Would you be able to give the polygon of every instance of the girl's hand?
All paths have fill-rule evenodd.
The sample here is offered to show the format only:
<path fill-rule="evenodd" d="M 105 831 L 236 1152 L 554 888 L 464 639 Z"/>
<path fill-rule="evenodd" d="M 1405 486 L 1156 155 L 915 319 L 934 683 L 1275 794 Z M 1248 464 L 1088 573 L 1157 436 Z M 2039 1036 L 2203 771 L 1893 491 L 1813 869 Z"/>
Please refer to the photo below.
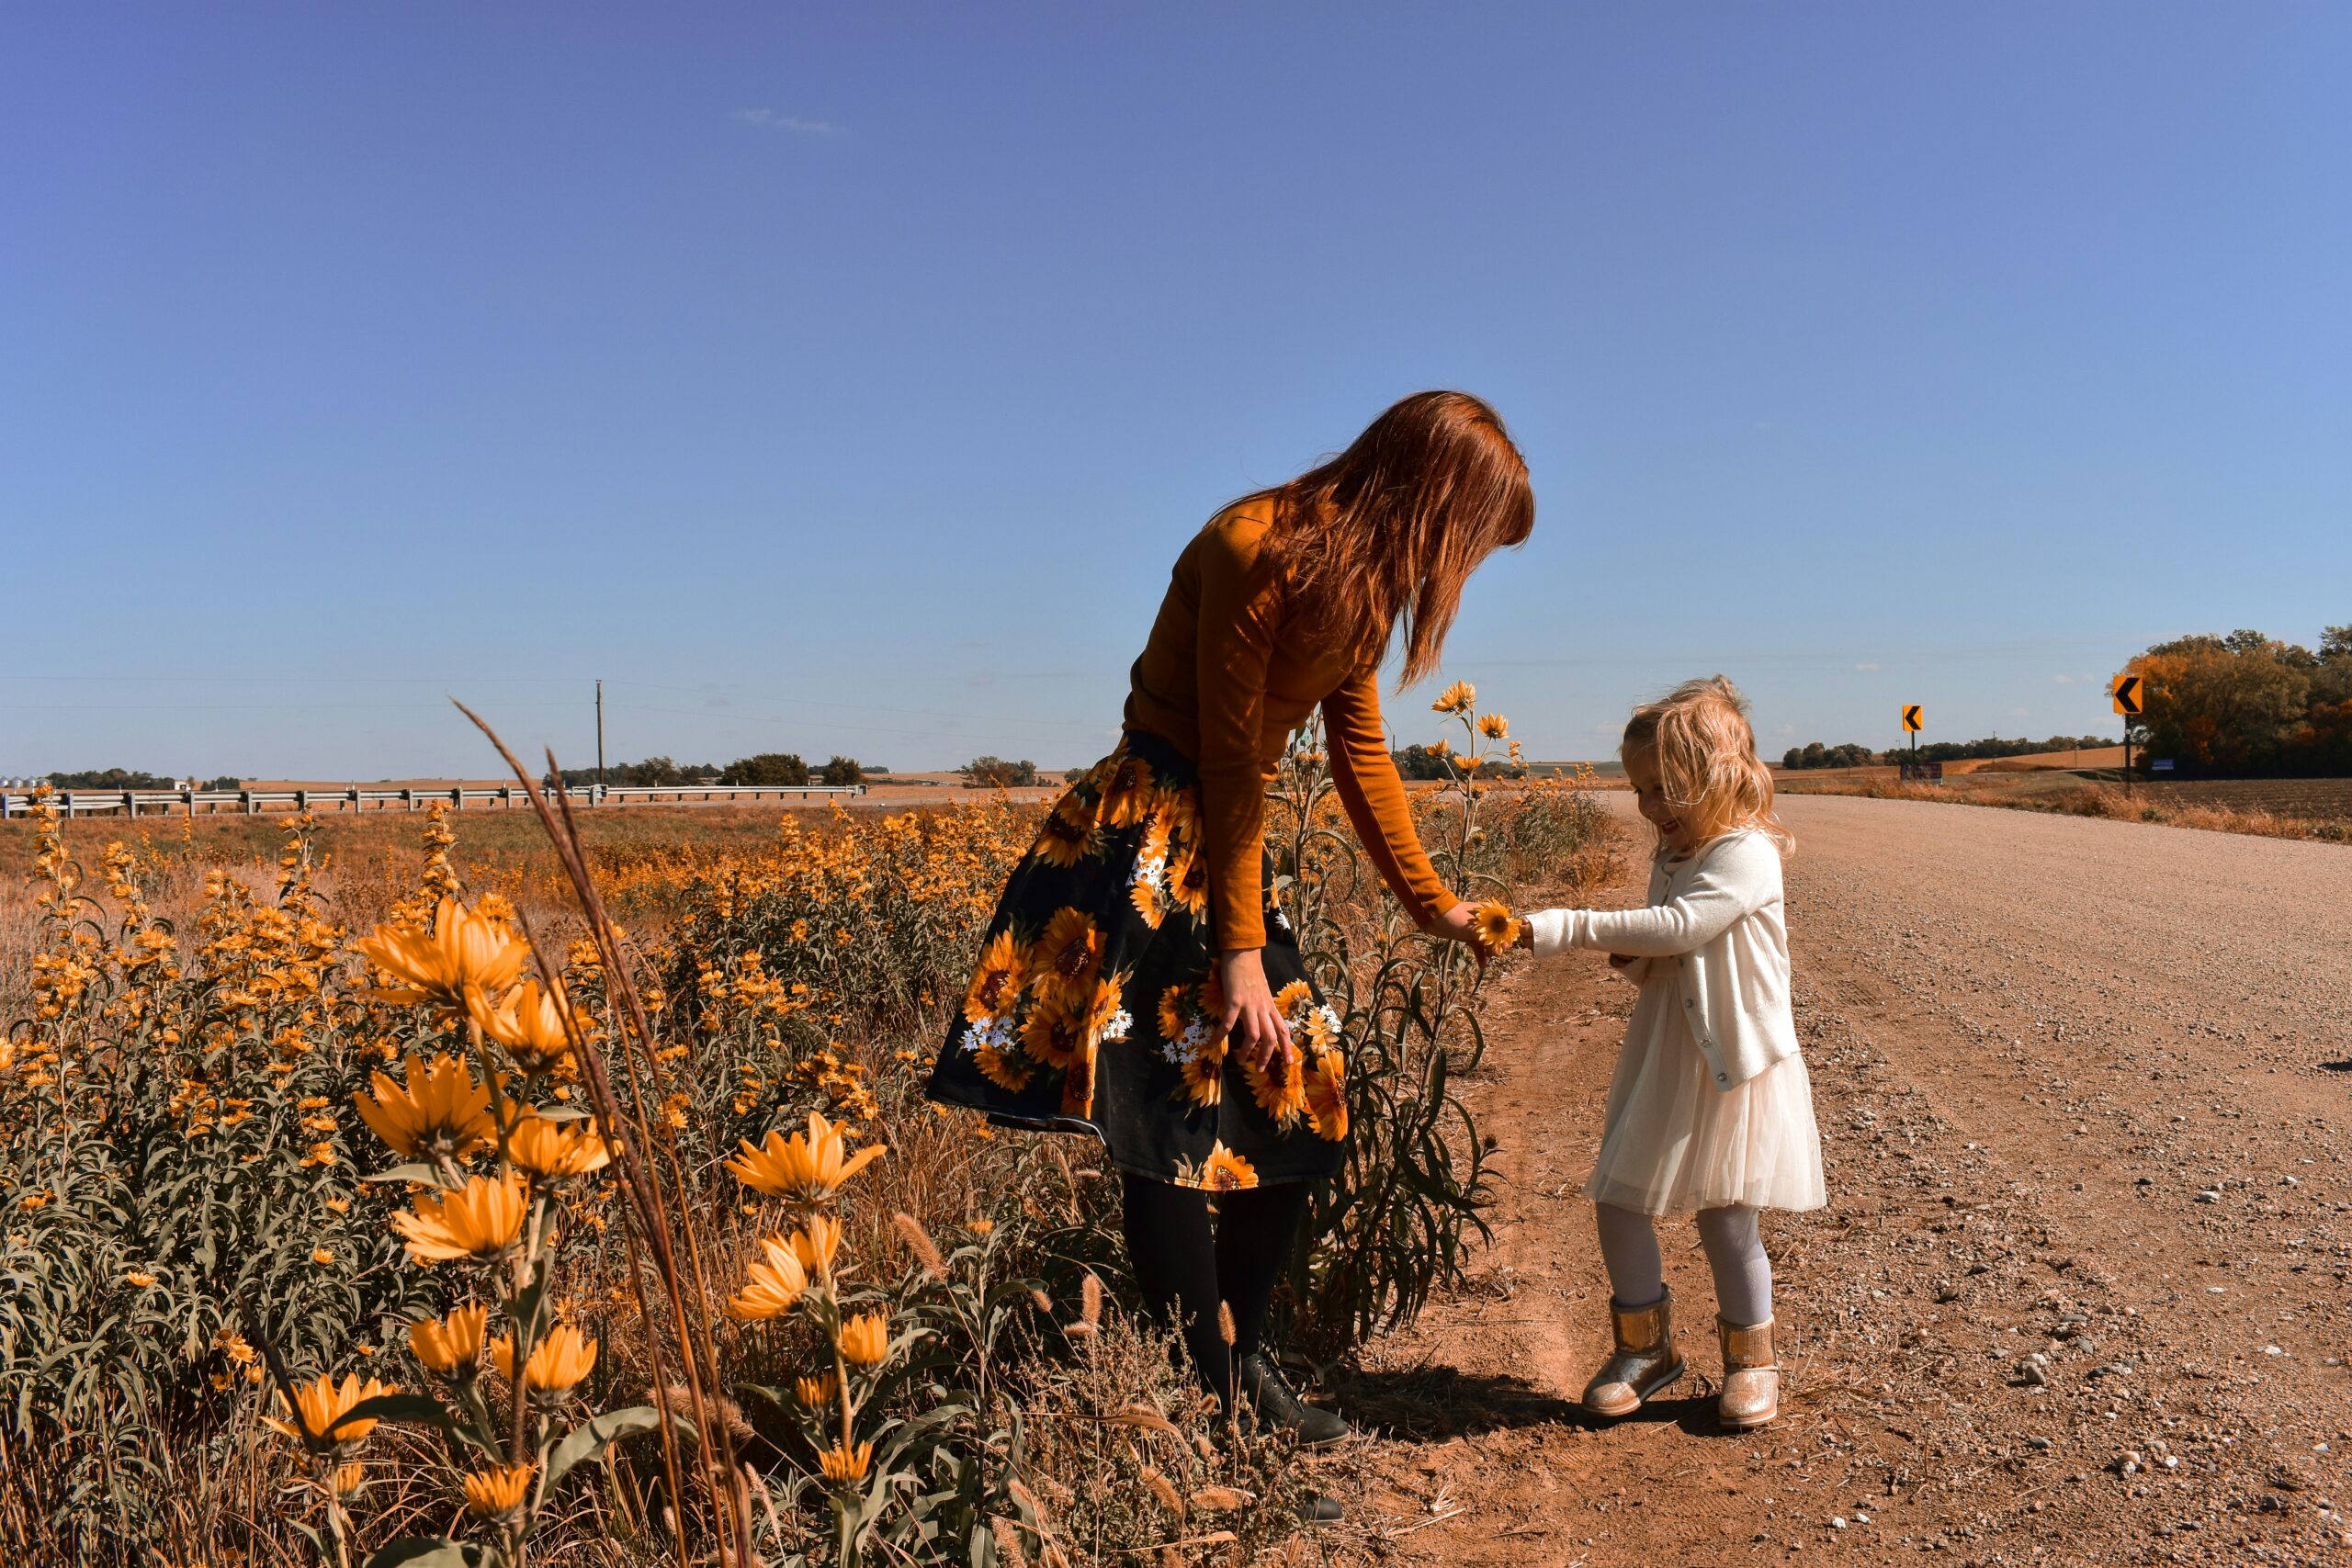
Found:
<path fill-rule="evenodd" d="M 1218 974 L 1225 999 L 1220 1026 L 1229 1043 L 1244 1062 L 1264 1072 L 1293 1049 L 1289 1025 L 1275 1007 L 1258 948 L 1221 952 L 1217 956 Z"/>

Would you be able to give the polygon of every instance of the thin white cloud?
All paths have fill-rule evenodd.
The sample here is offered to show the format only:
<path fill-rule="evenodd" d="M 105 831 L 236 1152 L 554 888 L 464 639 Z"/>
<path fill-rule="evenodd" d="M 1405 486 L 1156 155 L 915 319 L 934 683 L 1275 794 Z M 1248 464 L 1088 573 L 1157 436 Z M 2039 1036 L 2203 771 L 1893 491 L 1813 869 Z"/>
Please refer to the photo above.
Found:
<path fill-rule="evenodd" d="M 1875 672 L 1880 671 L 1882 667 L 1878 661 L 1864 661 L 1856 664 L 1855 669 L 1857 672 Z"/>
<path fill-rule="evenodd" d="M 828 122 L 785 115 L 766 107 L 736 109 L 730 117 L 738 123 L 752 127 L 822 139 L 841 139 L 851 135 L 847 128 Z"/>

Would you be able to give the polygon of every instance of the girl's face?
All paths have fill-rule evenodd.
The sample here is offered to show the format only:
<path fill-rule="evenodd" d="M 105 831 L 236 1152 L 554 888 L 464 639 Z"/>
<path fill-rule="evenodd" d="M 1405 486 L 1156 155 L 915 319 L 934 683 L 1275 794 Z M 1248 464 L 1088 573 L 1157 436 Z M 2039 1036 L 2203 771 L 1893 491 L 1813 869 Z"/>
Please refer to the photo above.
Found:
<path fill-rule="evenodd" d="M 1692 833 L 1666 797 L 1654 750 L 1638 750 L 1627 753 L 1623 759 L 1628 777 L 1634 789 L 1640 815 L 1658 830 L 1669 848 L 1678 852 L 1686 852 L 1693 847 Z"/>

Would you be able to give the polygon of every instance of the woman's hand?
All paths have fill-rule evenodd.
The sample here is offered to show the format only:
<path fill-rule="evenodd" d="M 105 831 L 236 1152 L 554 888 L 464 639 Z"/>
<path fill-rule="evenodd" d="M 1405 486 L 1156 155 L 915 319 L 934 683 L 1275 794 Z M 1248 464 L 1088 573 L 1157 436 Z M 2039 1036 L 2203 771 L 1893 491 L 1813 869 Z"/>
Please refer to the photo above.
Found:
<path fill-rule="evenodd" d="M 1430 936 L 1460 942 L 1476 949 L 1480 947 L 1476 919 L 1476 905 L 1465 901 L 1457 903 L 1453 908 L 1425 928 L 1425 933 Z"/>
<path fill-rule="evenodd" d="M 1482 908 L 1490 913 L 1502 908 L 1500 905 L 1483 906 L 1466 901 L 1457 903 L 1453 908 L 1424 929 L 1424 935 L 1456 942 L 1470 947 L 1476 964 L 1482 970 L 1500 949 L 1491 944 L 1487 930 L 1483 928 L 1480 918 Z M 1525 946 L 1529 928 L 1523 919 L 1512 921 L 1518 928 L 1517 942 Z"/>
<path fill-rule="evenodd" d="M 1220 1023 L 1229 1044 L 1245 1063 L 1264 1072 L 1279 1058 L 1286 1057 L 1292 1047 L 1289 1025 L 1277 1010 L 1264 973 L 1260 949 L 1224 951 L 1217 955 L 1218 973 L 1225 1001 Z"/>

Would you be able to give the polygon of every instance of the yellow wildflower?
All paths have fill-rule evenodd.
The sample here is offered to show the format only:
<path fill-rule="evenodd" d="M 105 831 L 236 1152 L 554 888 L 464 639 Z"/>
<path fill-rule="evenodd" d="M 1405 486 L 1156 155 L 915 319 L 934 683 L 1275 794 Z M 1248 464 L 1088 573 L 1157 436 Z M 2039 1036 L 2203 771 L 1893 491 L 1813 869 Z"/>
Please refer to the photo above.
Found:
<path fill-rule="evenodd" d="M 263 1416 L 264 1423 L 282 1434 L 299 1440 L 351 1444 L 363 1439 L 377 1425 L 376 1417 L 345 1420 L 345 1414 L 368 1399 L 401 1391 L 372 1377 L 363 1382 L 356 1373 L 347 1375 L 340 1386 L 329 1374 L 296 1390 L 296 1408 L 301 1427 L 276 1416 Z M 278 1403 L 285 1407 L 282 1393 Z"/>
<path fill-rule="evenodd" d="M 523 1506 L 536 1468 L 528 1463 L 492 1467 L 485 1471 L 466 1472 L 460 1479 L 468 1511 L 481 1518 L 496 1518 L 514 1513 Z"/>
<path fill-rule="evenodd" d="M 428 1066 L 415 1053 L 407 1056 L 407 1082 L 400 1085 L 380 1070 L 371 1074 L 374 1099 L 355 1092 L 353 1099 L 362 1118 L 390 1149 L 403 1158 L 432 1157 L 461 1158 L 487 1142 L 495 1132 L 489 1112 L 491 1089 L 475 1081 L 461 1060 L 437 1054 Z"/>
<path fill-rule="evenodd" d="M 412 1209 L 393 1215 L 392 1226 L 406 1239 L 411 1258 L 417 1262 L 496 1256 L 513 1245 L 521 1233 L 527 1204 L 527 1188 L 519 1178 L 510 1176 L 501 1180 L 476 1175 L 459 1190 L 419 1197 Z"/>
<path fill-rule="evenodd" d="M 765 1260 L 749 1265 L 745 1288 L 725 1303 L 729 1314 L 741 1321 L 770 1321 L 789 1310 L 808 1286 L 808 1275 L 793 1247 L 779 1237 L 769 1236 L 761 1243 Z"/>
<path fill-rule="evenodd" d="M 842 1325 L 837 1345 L 845 1359 L 857 1365 L 875 1365 L 885 1359 L 888 1352 L 888 1326 L 887 1319 L 878 1314 L 867 1313 L 853 1318 Z"/>
<path fill-rule="evenodd" d="M 886 1151 L 883 1145 L 870 1145 L 845 1157 L 840 1126 L 813 1110 L 809 1114 L 807 1132 L 786 1139 L 779 1130 L 769 1132 L 763 1147 L 755 1147 L 747 1140 L 741 1141 L 741 1155 L 726 1162 L 726 1168 L 746 1185 L 771 1196 L 787 1198 L 801 1203 L 818 1203 L 829 1200 L 842 1184 Z"/>
<path fill-rule="evenodd" d="M 508 924 L 469 910 L 453 897 L 440 898 L 431 931 L 406 924 L 383 924 L 372 935 L 352 943 L 355 951 L 396 982 L 377 993 L 384 999 L 402 1003 L 431 1002 L 452 1010 L 463 1010 L 469 991 L 501 995 L 516 981 L 529 951 Z"/>
<path fill-rule="evenodd" d="M 419 1321 L 409 1327 L 409 1344 L 417 1359 L 430 1370 L 442 1374 L 469 1374 L 483 1347 L 488 1309 L 478 1303 L 457 1308 L 441 1319 Z"/>

